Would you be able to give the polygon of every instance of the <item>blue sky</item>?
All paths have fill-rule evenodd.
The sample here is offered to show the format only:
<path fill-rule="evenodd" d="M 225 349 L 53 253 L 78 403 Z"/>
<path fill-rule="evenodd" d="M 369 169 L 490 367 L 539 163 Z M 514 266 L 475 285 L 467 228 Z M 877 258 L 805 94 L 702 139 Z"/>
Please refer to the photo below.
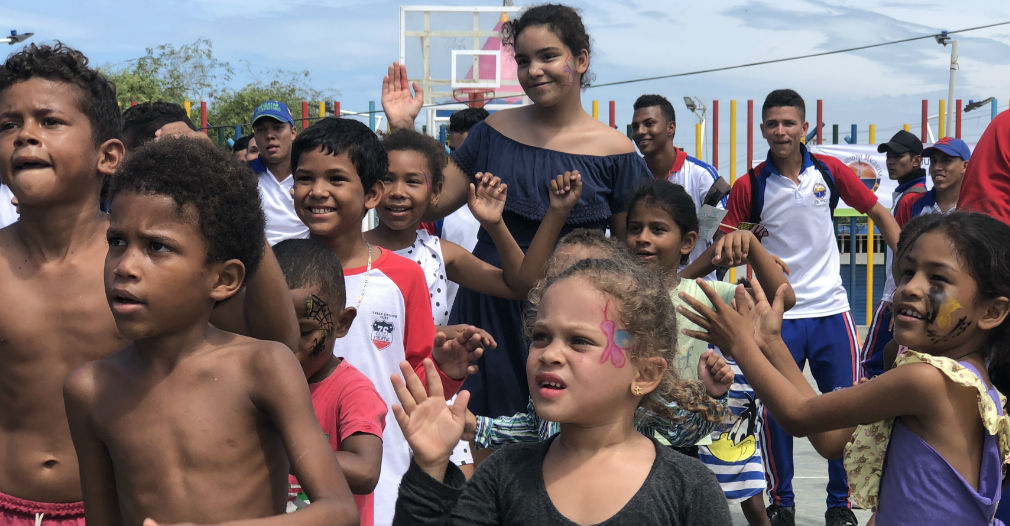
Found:
<path fill-rule="evenodd" d="M 342 0 L 284 1 L 277 0 L 141 2 L 47 0 L 0 5 L 0 28 L 35 32 L 34 42 L 61 40 L 84 51 L 96 65 L 121 62 L 142 55 L 145 48 L 167 43 L 182 45 L 203 37 L 212 41 L 215 56 L 236 66 L 236 87 L 253 80 L 254 72 L 272 69 L 309 70 L 314 87 L 335 93 L 344 109 L 367 110 L 369 99 L 378 100 L 381 77 L 387 65 L 398 56 L 398 2 Z M 924 0 L 778 0 L 774 1 L 616 0 L 576 0 L 594 44 L 592 67 L 599 83 L 683 72 L 831 50 L 1010 20 L 1010 6 L 1003 0 L 965 0 L 953 3 Z M 729 99 L 739 100 L 739 149 L 744 149 L 746 99 L 754 99 L 758 108 L 768 90 L 792 86 L 807 99 L 813 119 L 813 100 L 825 100 L 825 123 L 840 123 L 846 136 L 850 124 L 857 123 L 861 142 L 865 142 L 868 124 L 877 124 L 877 142 L 883 142 L 906 122 L 918 133 L 921 99 L 929 99 L 931 115 L 947 92 L 949 50 L 930 39 L 850 53 L 708 74 L 589 89 L 582 94 L 587 110 L 593 99 L 616 102 L 619 129 L 630 121 L 634 98 L 643 93 L 661 93 L 674 102 L 681 127 L 675 142 L 694 152 L 693 117 L 681 102 L 684 95 L 720 100 L 720 163 L 728 162 Z M 1002 110 L 1010 100 L 1010 25 L 959 34 L 960 66 L 956 96 L 965 100 L 997 96 Z M 965 115 L 964 136 L 973 142 L 990 118 L 987 108 Z M 447 5 L 501 5 L 492 1 L 440 1 Z M 763 155 L 764 145 L 757 143 L 756 151 Z"/>

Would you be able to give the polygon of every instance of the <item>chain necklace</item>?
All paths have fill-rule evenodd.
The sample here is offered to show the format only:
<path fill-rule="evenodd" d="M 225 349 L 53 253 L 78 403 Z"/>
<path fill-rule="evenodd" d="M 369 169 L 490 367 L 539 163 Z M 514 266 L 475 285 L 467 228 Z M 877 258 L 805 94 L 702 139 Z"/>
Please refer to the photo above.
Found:
<path fill-rule="evenodd" d="M 356 310 L 359 309 L 364 297 L 368 282 L 372 265 L 372 244 L 365 242 L 368 249 L 368 256 L 366 268 L 363 285 L 358 299 L 355 308 Z"/>

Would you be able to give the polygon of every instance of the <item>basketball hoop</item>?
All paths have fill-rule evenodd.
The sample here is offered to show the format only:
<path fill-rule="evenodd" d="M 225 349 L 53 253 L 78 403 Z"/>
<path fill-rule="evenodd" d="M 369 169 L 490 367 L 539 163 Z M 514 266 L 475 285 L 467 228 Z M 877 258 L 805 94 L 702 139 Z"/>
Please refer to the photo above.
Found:
<path fill-rule="evenodd" d="M 484 88 L 454 88 L 452 95 L 454 100 L 466 104 L 472 108 L 482 108 L 494 98 L 495 93 L 494 89 Z"/>

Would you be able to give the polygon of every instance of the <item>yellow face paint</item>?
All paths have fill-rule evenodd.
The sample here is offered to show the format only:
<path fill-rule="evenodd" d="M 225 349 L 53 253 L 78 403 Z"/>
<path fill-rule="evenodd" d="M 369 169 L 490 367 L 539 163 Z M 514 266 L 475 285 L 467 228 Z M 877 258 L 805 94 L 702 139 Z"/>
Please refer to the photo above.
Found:
<path fill-rule="evenodd" d="M 940 330 L 946 331 L 951 327 L 952 321 L 952 314 L 963 307 L 955 298 L 947 298 L 945 302 L 940 307 L 936 314 L 935 323 Z"/>

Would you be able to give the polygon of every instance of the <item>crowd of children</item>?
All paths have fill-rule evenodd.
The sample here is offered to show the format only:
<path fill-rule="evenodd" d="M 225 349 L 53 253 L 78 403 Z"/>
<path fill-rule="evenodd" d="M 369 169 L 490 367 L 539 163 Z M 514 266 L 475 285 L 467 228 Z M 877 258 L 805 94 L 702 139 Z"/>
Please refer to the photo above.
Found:
<path fill-rule="evenodd" d="M 999 524 L 1007 521 L 1010 425 L 1005 394 L 1010 388 L 1010 226 L 982 214 L 957 211 L 962 180 L 976 162 L 964 141 L 946 136 L 925 149 L 918 137 L 902 131 L 879 147 L 898 186 L 890 212 L 841 161 L 807 152 L 804 100 L 793 90 L 775 90 L 763 102 L 761 128 L 769 155 L 726 194 L 716 171 L 672 147 L 675 117 L 665 97 L 646 95 L 635 104 L 635 144 L 585 113 L 579 93 L 589 80 L 590 41 L 578 13 L 564 5 L 542 5 L 503 25 L 503 40 L 515 52 L 519 81 L 533 105 L 457 119 L 450 149 L 412 128 L 423 101 L 399 63 L 389 67 L 381 99 L 393 130 L 380 136 L 355 119 L 323 118 L 298 134 L 285 104 L 266 100 L 252 115 L 254 135 L 237 140 L 234 155 L 212 145 L 174 104 L 151 101 L 119 113 L 112 84 L 67 46 L 27 46 L 0 66 L 0 168 L 10 225 L 0 230 L 0 293 L 9 307 L 0 318 L 0 523 L 7 524 L 714 524 L 731 524 L 729 504 L 739 504 L 749 525 L 795 524 L 791 437 L 805 435 L 830 463 L 826 525 L 856 525 L 849 501 L 874 512 L 875 524 Z M 889 284 L 861 349 L 841 280 L 831 218 L 839 197 L 874 220 L 888 245 Z M 465 206 L 480 228 L 473 251 L 422 227 Z M 719 232 L 705 240 L 698 218 L 704 203 L 728 209 Z M 755 278 L 737 285 L 713 279 L 715 269 L 747 264 Z M 474 470 L 472 448 L 497 450 Z M 800 371 L 809 360 L 821 394 L 817 394 Z M 363 233 L 361 220 L 374 208 L 379 224 Z M 454 303 L 450 284 L 462 286 Z"/>

